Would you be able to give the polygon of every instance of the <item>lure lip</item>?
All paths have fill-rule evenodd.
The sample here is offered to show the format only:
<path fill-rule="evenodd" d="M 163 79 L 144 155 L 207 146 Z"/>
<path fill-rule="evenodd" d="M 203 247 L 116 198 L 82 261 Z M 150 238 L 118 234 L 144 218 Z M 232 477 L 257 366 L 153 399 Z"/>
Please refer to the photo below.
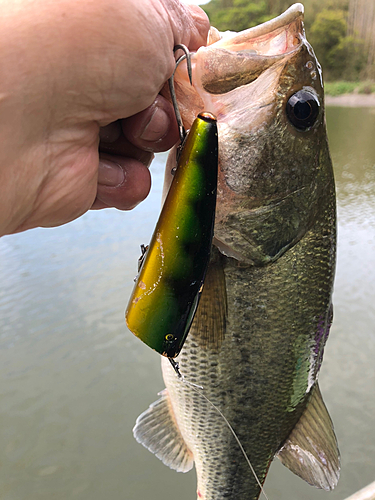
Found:
<path fill-rule="evenodd" d="M 213 113 L 204 111 L 198 114 L 198 118 L 199 118 L 207 122 L 208 123 L 212 123 L 217 121 L 217 119 Z"/>

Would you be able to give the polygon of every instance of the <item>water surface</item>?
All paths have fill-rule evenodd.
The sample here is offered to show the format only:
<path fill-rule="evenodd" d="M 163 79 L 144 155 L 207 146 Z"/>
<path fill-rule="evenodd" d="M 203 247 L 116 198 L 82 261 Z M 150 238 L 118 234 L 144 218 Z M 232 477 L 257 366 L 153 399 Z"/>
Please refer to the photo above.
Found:
<path fill-rule="evenodd" d="M 132 438 L 132 429 L 136 417 L 155 400 L 163 385 L 157 356 L 125 329 L 123 314 L 135 275 L 140 243 L 147 243 L 158 215 L 165 156 L 161 155 L 152 167 L 154 185 L 150 198 L 130 213 L 122 213 L 112 210 L 91 212 L 77 221 L 56 229 L 36 229 L 22 234 L 1 238 L 0 246 L 0 499 L 5 500 L 122 500 L 162 500 L 173 495 L 180 500 L 195 500 L 195 473 L 179 474 L 166 467 Z M 327 116 L 331 150 L 334 161 L 338 196 L 339 233 L 338 263 L 334 296 L 335 316 L 320 377 L 322 393 L 334 422 L 342 456 L 342 473 L 339 485 L 333 493 L 319 491 L 300 480 L 275 460 L 265 485 L 270 500 L 314 499 L 343 499 L 375 479 L 375 211 L 375 110 L 328 108 Z"/>

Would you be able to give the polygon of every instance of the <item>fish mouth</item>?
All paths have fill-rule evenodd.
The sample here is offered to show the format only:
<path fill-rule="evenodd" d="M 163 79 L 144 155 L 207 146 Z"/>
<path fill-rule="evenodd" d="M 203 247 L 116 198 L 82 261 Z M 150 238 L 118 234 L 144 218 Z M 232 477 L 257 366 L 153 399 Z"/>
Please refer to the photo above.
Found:
<path fill-rule="evenodd" d="M 301 24 L 303 20 L 304 12 L 304 6 L 300 3 L 296 3 L 279 16 L 264 23 L 238 33 L 232 32 L 220 33 L 215 28 L 211 28 L 208 38 L 208 46 L 215 44 L 216 48 L 226 48 L 232 51 L 247 50 L 252 48 L 258 53 L 265 55 L 270 55 L 285 54 L 292 47 L 296 45 L 294 37 L 303 31 Z"/>
<path fill-rule="evenodd" d="M 298 3 L 293 5 L 285 12 L 276 18 L 262 24 L 238 33 L 219 33 L 215 28 L 211 28 L 207 47 L 199 49 L 200 68 L 196 68 L 201 76 L 201 84 L 204 91 L 213 94 L 221 94 L 226 93 L 240 86 L 249 84 L 258 78 L 266 69 L 285 58 L 285 56 L 290 54 L 299 49 L 304 37 L 303 19 L 304 9 L 302 4 Z"/>
<path fill-rule="evenodd" d="M 198 113 L 202 111 L 212 112 L 217 117 L 220 124 L 223 108 L 222 101 L 226 107 L 226 96 L 232 91 L 256 82 L 259 78 L 273 70 L 273 75 L 260 84 L 263 88 L 259 89 L 251 85 L 250 94 L 257 94 L 251 97 L 247 97 L 247 102 L 259 102 L 260 106 L 269 102 L 268 95 L 272 94 L 273 81 L 278 80 L 278 71 L 294 53 L 298 51 L 306 41 L 303 23 L 304 8 L 302 4 L 296 3 L 279 16 L 262 24 L 238 33 L 232 32 L 221 33 L 215 28 L 211 27 L 207 46 L 200 47 L 191 57 L 193 80 L 193 85 L 190 84 L 186 65 L 180 64 L 175 73 L 175 90 L 185 128 L 189 129 Z"/>

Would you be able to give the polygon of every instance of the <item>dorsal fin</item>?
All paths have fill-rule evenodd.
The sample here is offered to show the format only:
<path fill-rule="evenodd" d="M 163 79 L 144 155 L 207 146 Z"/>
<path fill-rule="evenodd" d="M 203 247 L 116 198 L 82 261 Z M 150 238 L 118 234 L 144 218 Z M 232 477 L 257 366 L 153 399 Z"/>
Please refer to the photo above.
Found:
<path fill-rule="evenodd" d="M 166 465 L 178 472 L 187 472 L 192 469 L 194 461 L 191 451 L 188 448 L 177 426 L 171 407 L 167 390 L 166 389 L 160 393 L 161 397 L 148 407 L 149 408 L 138 417 L 133 432 L 135 439 L 153 453 Z"/>
<path fill-rule="evenodd" d="M 307 406 L 304 412 L 283 446 L 279 452 L 278 457 L 284 465 L 297 475 L 310 484 L 317 487 L 328 491 L 333 489 L 337 484 L 339 478 L 340 468 L 340 458 L 335 434 L 333 428 L 332 422 L 322 398 L 317 381 L 312 390 L 311 396 Z"/>

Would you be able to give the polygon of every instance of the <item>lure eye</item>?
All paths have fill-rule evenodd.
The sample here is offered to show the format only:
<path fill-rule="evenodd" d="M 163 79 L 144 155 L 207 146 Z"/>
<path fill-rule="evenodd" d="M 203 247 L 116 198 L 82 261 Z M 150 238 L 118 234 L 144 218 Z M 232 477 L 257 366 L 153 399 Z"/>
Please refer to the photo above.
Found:
<path fill-rule="evenodd" d="M 168 334 L 165 336 L 165 340 L 169 342 L 173 341 L 174 339 L 174 335 L 172 334 Z"/>
<path fill-rule="evenodd" d="M 304 131 L 312 127 L 316 121 L 319 114 L 320 104 L 314 94 L 305 90 L 300 90 L 290 97 L 286 105 L 286 113 L 290 122 L 291 122 L 293 126 L 299 130 Z"/>

